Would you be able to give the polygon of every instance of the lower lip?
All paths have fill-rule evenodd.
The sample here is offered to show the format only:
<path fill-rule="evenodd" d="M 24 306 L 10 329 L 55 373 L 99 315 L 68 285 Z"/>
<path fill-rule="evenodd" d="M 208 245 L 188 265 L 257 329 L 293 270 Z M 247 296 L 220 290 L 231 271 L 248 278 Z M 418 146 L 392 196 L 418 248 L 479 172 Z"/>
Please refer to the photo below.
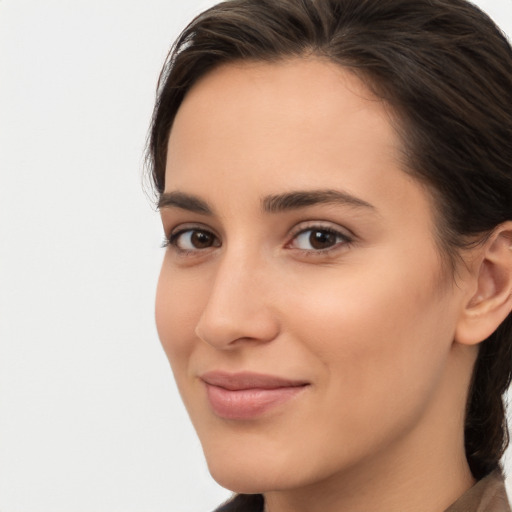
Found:
<path fill-rule="evenodd" d="M 302 392 L 306 386 L 283 387 L 271 389 L 254 388 L 241 390 L 230 390 L 216 386 L 206 384 L 207 394 L 208 399 L 213 410 L 216 415 L 225 419 L 240 420 L 246 420 L 256 418 L 262 415 L 269 410 L 290 400 Z"/>

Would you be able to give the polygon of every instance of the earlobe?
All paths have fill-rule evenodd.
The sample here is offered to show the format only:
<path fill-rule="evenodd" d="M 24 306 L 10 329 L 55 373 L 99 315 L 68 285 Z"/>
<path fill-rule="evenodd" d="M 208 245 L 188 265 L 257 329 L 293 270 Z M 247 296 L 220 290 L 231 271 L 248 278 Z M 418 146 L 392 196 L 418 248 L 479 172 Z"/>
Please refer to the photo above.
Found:
<path fill-rule="evenodd" d="M 455 336 L 455 342 L 467 345 L 474 345 L 483 341 L 491 335 L 512 311 L 512 220 L 498 226 L 482 246 L 477 248 L 479 254 L 472 271 L 473 288 L 457 325 Z"/>

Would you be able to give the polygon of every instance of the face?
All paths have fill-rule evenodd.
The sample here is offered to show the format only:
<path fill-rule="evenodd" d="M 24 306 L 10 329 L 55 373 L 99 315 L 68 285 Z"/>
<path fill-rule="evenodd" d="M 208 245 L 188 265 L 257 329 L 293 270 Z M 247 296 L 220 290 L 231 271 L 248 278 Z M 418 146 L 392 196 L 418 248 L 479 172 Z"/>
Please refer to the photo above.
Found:
<path fill-rule="evenodd" d="M 185 404 L 199 436 L 212 474 L 226 488 L 249 493 L 305 486 L 382 461 L 413 454 L 440 425 L 440 415 L 454 413 L 446 399 L 457 376 L 452 340 L 462 297 L 444 274 L 435 240 L 431 201 L 423 187 L 400 168 L 400 144 L 385 105 L 374 97 L 357 78 L 341 67 L 319 60 L 296 59 L 285 62 L 233 64 L 214 70 L 192 88 L 181 107 L 171 130 L 161 215 L 168 242 L 158 285 L 156 315 L 158 330 Z"/>

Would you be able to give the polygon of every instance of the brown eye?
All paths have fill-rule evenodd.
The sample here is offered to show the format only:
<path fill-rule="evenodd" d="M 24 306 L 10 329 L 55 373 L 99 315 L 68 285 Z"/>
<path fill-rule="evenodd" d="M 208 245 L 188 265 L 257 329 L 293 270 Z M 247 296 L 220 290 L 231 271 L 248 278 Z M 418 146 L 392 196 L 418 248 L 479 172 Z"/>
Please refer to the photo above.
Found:
<path fill-rule="evenodd" d="M 189 229 L 173 234 L 170 239 L 170 245 L 174 246 L 178 249 L 184 251 L 194 251 L 207 249 L 213 247 L 218 247 L 220 244 L 216 236 L 209 231 L 197 229 Z"/>
<path fill-rule="evenodd" d="M 309 237 L 309 243 L 313 249 L 319 250 L 324 249 L 331 247 L 337 243 L 337 238 L 335 234 L 331 232 L 316 230 L 311 230 Z"/>
<path fill-rule="evenodd" d="M 202 249 L 207 248 L 212 246 L 214 242 L 214 236 L 210 233 L 203 231 L 193 231 L 190 237 L 190 242 L 193 247 L 197 249 Z"/>
<path fill-rule="evenodd" d="M 347 236 L 334 230 L 323 228 L 311 228 L 304 230 L 297 235 L 295 237 L 292 244 L 293 247 L 301 250 L 314 252 L 317 251 L 325 251 L 344 243 L 350 243 L 351 239 Z"/>

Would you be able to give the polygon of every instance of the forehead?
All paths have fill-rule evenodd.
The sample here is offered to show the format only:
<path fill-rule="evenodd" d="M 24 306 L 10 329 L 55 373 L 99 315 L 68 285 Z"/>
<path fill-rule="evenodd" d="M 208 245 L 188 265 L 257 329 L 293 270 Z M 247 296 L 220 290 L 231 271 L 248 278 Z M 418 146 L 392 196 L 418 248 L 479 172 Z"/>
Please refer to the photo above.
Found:
<path fill-rule="evenodd" d="M 274 63 L 251 62 L 233 63 L 217 68 L 205 76 L 189 91 L 175 118 L 169 141 L 166 180 L 167 187 L 179 187 L 182 179 L 190 179 L 207 164 L 209 169 L 223 170 L 229 178 L 249 180 L 255 176 L 278 170 L 283 175 L 292 167 L 294 180 L 299 180 L 325 166 L 336 167 L 341 173 L 345 169 L 370 167 L 384 157 L 396 167 L 401 157 L 400 141 L 393 127 L 388 106 L 375 97 L 354 74 L 327 60 L 309 58 L 281 61 Z"/>

